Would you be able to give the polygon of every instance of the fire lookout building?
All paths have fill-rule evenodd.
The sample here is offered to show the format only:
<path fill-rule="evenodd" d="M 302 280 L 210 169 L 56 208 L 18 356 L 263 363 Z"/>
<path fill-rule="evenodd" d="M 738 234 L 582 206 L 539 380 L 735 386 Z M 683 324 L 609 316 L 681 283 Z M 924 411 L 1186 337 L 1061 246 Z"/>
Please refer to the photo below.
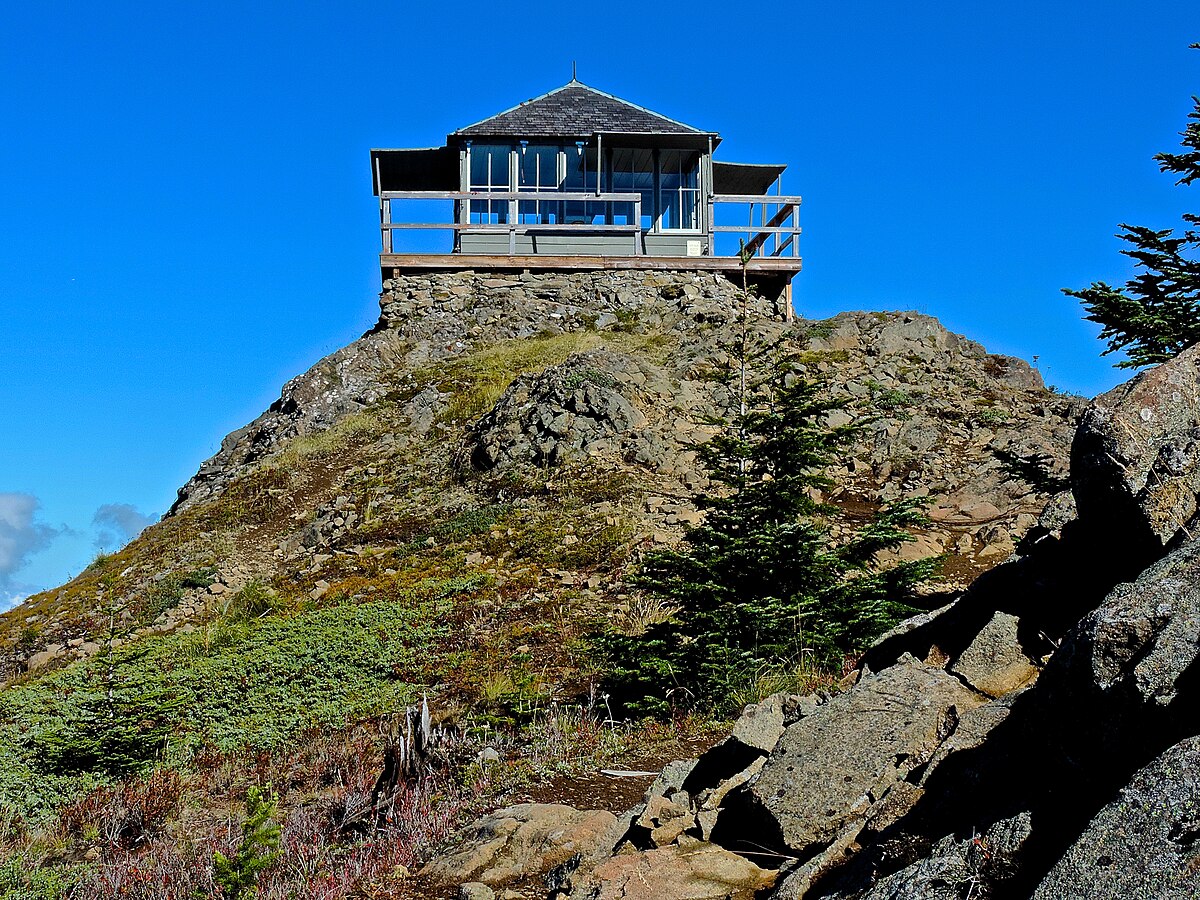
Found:
<path fill-rule="evenodd" d="M 484 271 L 632 269 L 719 270 L 740 278 L 743 260 L 751 280 L 785 290 L 801 267 L 798 245 L 800 197 L 782 195 L 779 182 L 785 166 L 715 161 L 713 155 L 721 136 L 687 125 L 574 81 L 447 136 L 445 147 L 371 150 L 374 191 L 379 199 L 382 241 L 381 268 L 384 279 L 407 272 L 465 269 Z M 451 231 L 451 239 L 431 242 L 430 232 Z M 440 209 L 439 221 L 427 220 L 432 207 Z"/>

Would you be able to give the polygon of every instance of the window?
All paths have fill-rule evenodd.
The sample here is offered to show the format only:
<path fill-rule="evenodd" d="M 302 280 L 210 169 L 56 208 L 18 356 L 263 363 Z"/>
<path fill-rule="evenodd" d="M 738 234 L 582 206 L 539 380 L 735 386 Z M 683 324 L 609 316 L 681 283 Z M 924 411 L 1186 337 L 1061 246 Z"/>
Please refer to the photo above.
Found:
<path fill-rule="evenodd" d="M 654 221 L 654 166 L 653 151 L 646 149 L 631 150 L 618 148 L 612 152 L 611 191 L 619 193 L 639 193 L 641 197 L 641 225 L 644 230 L 650 230 Z M 613 204 L 614 224 L 633 224 L 633 204 Z"/>
<path fill-rule="evenodd" d="M 469 190 L 473 192 L 510 191 L 510 162 L 511 148 L 506 145 L 474 145 L 469 148 L 470 174 Z M 508 222 L 509 200 L 476 199 L 471 201 L 471 222 L 475 224 L 504 224 Z"/>
<path fill-rule="evenodd" d="M 522 200 L 514 204 L 507 200 L 482 198 L 470 200 L 470 222 L 474 224 L 509 224 L 514 212 L 518 223 L 527 225 L 574 224 L 634 224 L 634 203 L 550 199 L 557 192 L 596 193 L 599 183 L 605 191 L 640 195 L 640 225 L 644 231 L 698 231 L 700 224 L 699 153 L 695 151 L 615 147 L 608 151 L 612 169 L 599 176 L 597 150 L 580 142 L 563 145 L 522 142 L 518 145 L 482 144 L 469 146 L 469 191 L 479 193 L 519 191 L 547 195 L 545 199 Z"/>
<path fill-rule="evenodd" d="M 569 192 L 589 192 L 593 193 L 597 191 L 597 157 L 596 148 L 575 144 L 564 147 L 565 171 L 565 179 L 562 190 Z M 571 224 L 589 224 L 604 221 L 604 203 L 596 201 L 564 201 L 564 221 Z"/>
<path fill-rule="evenodd" d="M 663 150 L 660 154 L 660 180 L 659 184 L 660 210 L 660 228 L 666 230 L 694 230 L 698 228 L 699 197 L 698 178 L 699 154 L 687 151 Z"/>
<path fill-rule="evenodd" d="M 538 145 L 522 144 L 518 149 L 519 191 L 551 192 L 558 191 L 563 180 L 560 171 L 560 148 L 556 145 Z M 519 201 L 519 221 L 523 224 L 553 224 L 561 219 L 561 201 L 547 200 Z"/>

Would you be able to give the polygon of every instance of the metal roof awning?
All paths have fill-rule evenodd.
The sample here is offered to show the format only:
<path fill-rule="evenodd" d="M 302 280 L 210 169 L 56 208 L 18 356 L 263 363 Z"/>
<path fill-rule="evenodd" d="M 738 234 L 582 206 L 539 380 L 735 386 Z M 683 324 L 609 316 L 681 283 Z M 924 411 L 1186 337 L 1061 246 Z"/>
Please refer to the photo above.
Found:
<path fill-rule="evenodd" d="M 459 189 L 459 159 L 457 149 L 448 147 L 400 149 L 371 149 L 374 194 L 378 196 L 381 191 L 455 191 Z"/>
<path fill-rule="evenodd" d="M 756 164 L 723 162 L 714 160 L 712 165 L 713 169 L 713 193 L 718 194 L 741 195 L 761 195 L 766 193 L 786 168 L 784 164 Z"/>

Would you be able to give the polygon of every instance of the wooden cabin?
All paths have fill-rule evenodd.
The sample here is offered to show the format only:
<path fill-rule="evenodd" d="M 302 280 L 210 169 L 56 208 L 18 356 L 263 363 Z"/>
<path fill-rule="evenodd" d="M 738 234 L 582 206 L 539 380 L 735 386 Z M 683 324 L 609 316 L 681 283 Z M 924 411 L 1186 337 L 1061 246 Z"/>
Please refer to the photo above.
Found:
<path fill-rule="evenodd" d="M 568 84 L 448 135 L 444 147 L 371 150 L 374 190 L 380 201 L 383 275 L 450 269 L 501 270 L 580 270 L 615 268 L 741 271 L 743 251 L 752 277 L 787 285 L 801 266 L 798 246 L 800 197 L 782 195 L 779 180 L 786 166 L 715 161 L 720 134 L 692 127 L 572 80 Z M 440 215 L 431 221 L 428 211 L 440 208 Z M 450 232 L 431 240 L 432 232 Z"/>

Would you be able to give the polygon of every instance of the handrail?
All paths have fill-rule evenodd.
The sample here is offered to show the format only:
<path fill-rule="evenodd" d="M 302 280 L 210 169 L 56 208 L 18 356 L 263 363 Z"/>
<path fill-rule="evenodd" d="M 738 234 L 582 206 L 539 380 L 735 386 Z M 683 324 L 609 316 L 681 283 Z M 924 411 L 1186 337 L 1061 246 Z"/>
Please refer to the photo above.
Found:
<path fill-rule="evenodd" d="M 498 200 L 555 201 L 640 202 L 642 194 L 638 192 L 566 192 L 554 190 L 538 191 L 386 191 L 380 193 L 380 199 L 439 200 Z"/>
<path fill-rule="evenodd" d="M 639 225 L 628 225 L 585 223 L 571 224 L 557 223 L 474 223 L 450 222 L 452 223 L 389 223 L 380 227 L 390 230 L 448 230 L 478 232 L 493 232 L 506 233 L 511 230 L 523 233 L 530 231 L 556 231 L 560 230 L 569 232 L 592 231 L 605 231 L 628 232 L 643 230 Z M 746 229 L 735 229 L 741 231 Z"/>
<path fill-rule="evenodd" d="M 466 191 L 383 191 L 379 192 L 381 233 L 384 254 L 393 254 L 393 231 L 412 230 L 450 230 L 457 235 L 464 232 L 509 234 L 509 255 L 516 254 L 516 236 L 533 233 L 567 233 L 632 234 L 634 238 L 633 255 L 641 255 L 643 236 L 647 231 L 641 226 L 642 196 L 641 192 L 615 192 L 536 190 L 507 190 L 487 191 L 470 190 Z M 501 203 L 540 203 L 585 202 L 612 204 L 627 203 L 633 205 L 632 224 L 578 223 L 523 223 L 519 221 L 520 209 L 510 209 L 511 223 L 474 223 L 462 220 L 442 223 L 394 223 L 391 219 L 391 204 L 393 200 L 491 201 Z M 802 197 L 795 195 L 713 194 L 707 200 L 709 211 L 707 253 L 713 255 L 712 239 L 716 234 L 741 233 L 747 236 L 742 252 L 750 255 L 767 254 L 767 242 L 774 237 L 772 257 L 780 257 L 790 246 L 793 256 L 798 256 L 799 212 Z M 717 204 L 750 204 L 750 222 L 745 226 L 714 225 L 713 207 Z M 754 206 L 761 206 L 761 223 L 754 224 Z"/>
<path fill-rule="evenodd" d="M 801 205 L 802 199 L 799 195 L 751 195 L 713 194 L 711 200 L 715 203 L 779 203 L 797 206 Z"/>
<path fill-rule="evenodd" d="M 392 232 L 396 230 L 417 229 L 452 230 L 457 234 L 464 231 L 476 233 L 507 233 L 509 255 L 516 254 L 516 236 L 533 232 L 550 233 L 558 231 L 568 231 L 576 234 L 588 231 L 604 233 L 633 233 L 633 255 L 642 255 L 641 193 L 546 191 L 384 191 L 380 193 L 380 210 L 383 253 L 392 253 Z M 546 203 L 577 202 L 632 203 L 633 207 L 633 225 L 541 223 L 473 223 L 460 221 L 452 223 L 392 223 L 391 218 L 391 200 L 451 200 L 460 201 L 481 200 L 513 203 L 529 202 Z M 521 215 L 519 208 L 514 213 Z"/>

